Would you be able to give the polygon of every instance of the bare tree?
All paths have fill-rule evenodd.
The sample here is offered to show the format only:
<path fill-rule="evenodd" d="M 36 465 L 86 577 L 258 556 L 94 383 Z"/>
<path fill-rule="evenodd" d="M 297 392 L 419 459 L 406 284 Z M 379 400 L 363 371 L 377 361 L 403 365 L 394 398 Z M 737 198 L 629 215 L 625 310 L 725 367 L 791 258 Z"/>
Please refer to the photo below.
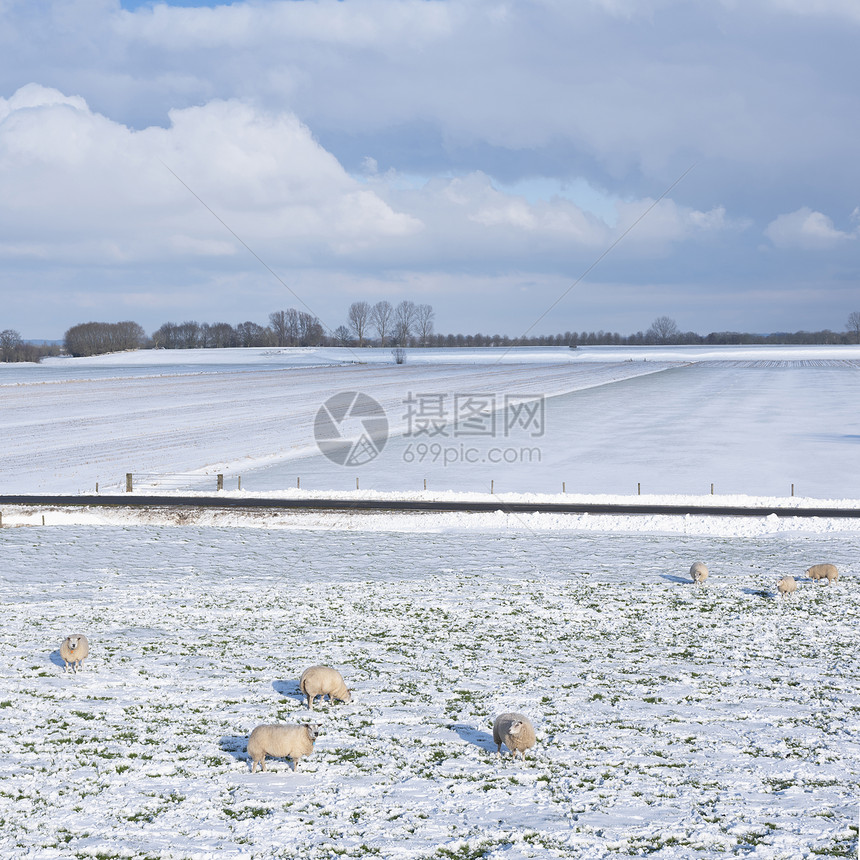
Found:
<path fill-rule="evenodd" d="M 393 333 L 394 339 L 397 344 L 403 346 L 407 346 L 414 329 L 416 321 L 416 307 L 414 303 L 407 300 L 400 302 L 394 310 Z"/>
<path fill-rule="evenodd" d="M 18 354 L 23 343 L 20 334 L 14 330 L 8 329 L 0 332 L 0 359 L 4 362 L 11 362 L 15 361 Z"/>
<path fill-rule="evenodd" d="M 677 324 L 673 319 L 667 316 L 661 316 L 656 318 L 648 330 L 645 335 L 646 339 L 653 343 L 665 344 L 674 341 L 680 334 Z"/>
<path fill-rule="evenodd" d="M 370 322 L 371 306 L 366 301 L 354 302 L 349 308 L 348 315 L 349 325 L 358 340 L 359 347 L 363 347 L 368 326 Z"/>
<path fill-rule="evenodd" d="M 370 314 L 370 320 L 375 329 L 380 340 L 380 345 L 385 346 L 386 333 L 390 330 L 393 313 L 393 309 L 391 305 L 388 301 L 383 300 L 375 304 L 372 308 Z"/>
<path fill-rule="evenodd" d="M 236 331 L 240 346 L 247 347 L 257 347 L 272 346 L 274 341 L 274 336 L 272 330 L 268 328 L 251 321 L 247 321 L 236 325 Z"/>
<path fill-rule="evenodd" d="M 298 342 L 300 346 L 317 346 L 322 344 L 325 338 L 325 332 L 322 325 L 317 317 L 305 312 L 301 311 L 297 313 L 298 331 Z"/>
<path fill-rule="evenodd" d="M 239 340 L 235 329 L 229 323 L 219 322 L 221 323 L 205 324 L 201 324 L 201 341 L 203 346 L 210 348 L 230 348 L 239 346 Z"/>
<path fill-rule="evenodd" d="M 177 347 L 187 349 L 198 348 L 200 341 L 200 326 L 198 322 L 192 320 L 186 321 L 176 327 Z"/>
<path fill-rule="evenodd" d="M 345 325 L 341 325 L 334 331 L 334 336 L 335 340 L 339 346 L 346 347 L 350 346 L 351 335 L 350 330 Z"/>
<path fill-rule="evenodd" d="M 860 311 L 850 312 L 846 326 L 848 331 L 854 338 L 857 343 L 860 344 Z"/>
<path fill-rule="evenodd" d="M 286 312 L 282 310 L 274 312 L 269 315 L 270 326 L 275 336 L 277 346 L 282 347 L 289 345 L 289 326 Z"/>
<path fill-rule="evenodd" d="M 431 305 L 427 304 L 422 304 L 417 306 L 416 311 L 416 330 L 422 347 L 426 347 L 428 340 L 433 334 L 433 329 L 435 313 Z"/>

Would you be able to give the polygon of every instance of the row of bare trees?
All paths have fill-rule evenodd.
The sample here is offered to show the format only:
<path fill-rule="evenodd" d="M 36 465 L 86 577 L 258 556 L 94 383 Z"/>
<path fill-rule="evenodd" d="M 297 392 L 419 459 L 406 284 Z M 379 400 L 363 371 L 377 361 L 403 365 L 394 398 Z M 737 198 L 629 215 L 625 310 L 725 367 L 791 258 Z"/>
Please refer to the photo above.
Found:
<path fill-rule="evenodd" d="M 364 346 L 370 341 L 370 333 L 374 331 L 381 347 L 388 345 L 403 346 L 413 345 L 428 346 L 433 333 L 435 313 L 430 304 L 416 304 L 411 301 L 405 300 L 393 307 L 390 302 L 383 300 L 372 305 L 365 301 L 353 302 L 348 311 L 348 328 L 345 333 L 354 335 L 360 348 Z M 336 333 L 344 334 L 341 326 Z"/>
<path fill-rule="evenodd" d="M 116 323 L 89 322 L 74 326 L 65 333 L 64 348 L 69 355 L 82 356 L 147 347 L 162 348 L 277 347 L 335 345 L 364 347 L 371 345 L 399 347 L 525 346 L 544 345 L 551 346 L 681 344 L 823 344 L 860 343 L 860 311 L 849 314 L 845 334 L 829 330 L 761 335 L 735 332 L 713 332 L 704 336 L 691 332 L 682 332 L 671 317 L 657 317 L 649 328 L 626 336 L 615 332 L 566 332 L 562 334 L 514 338 L 497 334 L 440 334 L 434 332 L 434 311 L 432 306 L 404 300 L 395 306 L 385 300 L 372 305 L 365 301 L 354 302 L 348 309 L 347 324 L 328 336 L 318 318 L 309 313 L 291 308 L 270 313 L 268 327 L 248 320 L 235 326 L 228 323 L 167 322 L 148 338 L 141 326 L 131 321 Z M 23 341 L 16 330 L 0 331 L 0 361 L 36 361 L 45 354 L 56 354 L 56 347 L 34 345 Z"/>

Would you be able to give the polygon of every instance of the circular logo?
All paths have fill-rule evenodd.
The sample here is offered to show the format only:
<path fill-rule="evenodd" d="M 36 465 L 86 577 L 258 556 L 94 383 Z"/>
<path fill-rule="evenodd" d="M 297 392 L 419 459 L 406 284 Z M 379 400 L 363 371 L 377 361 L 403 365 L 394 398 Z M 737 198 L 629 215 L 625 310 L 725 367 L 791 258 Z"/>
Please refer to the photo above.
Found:
<path fill-rule="evenodd" d="M 314 436 L 320 451 L 337 465 L 358 466 L 368 463 L 379 455 L 388 440 L 388 423 L 386 415 L 380 404 L 371 397 L 360 392 L 348 391 L 337 393 L 326 400 L 317 412 L 314 427 Z"/>

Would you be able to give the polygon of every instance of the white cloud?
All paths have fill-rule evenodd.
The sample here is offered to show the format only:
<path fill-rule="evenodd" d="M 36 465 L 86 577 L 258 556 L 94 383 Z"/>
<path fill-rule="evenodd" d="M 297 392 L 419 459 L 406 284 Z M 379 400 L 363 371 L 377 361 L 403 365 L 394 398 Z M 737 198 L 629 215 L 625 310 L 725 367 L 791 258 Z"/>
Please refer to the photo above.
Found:
<path fill-rule="evenodd" d="M 803 207 L 791 213 L 780 215 L 765 228 L 765 234 L 776 247 L 786 249 L 795 248 L 805 250 L 830 250 L 844 243 L 858 238 L 858 231 L 846 232 L 836 228 L 832 220 L 821 212 L 814 211 L 807 207 Z"/>
<path fill-rule="evenodd" d="M 169 128 L 132 130 L 90 110 L 84 100 L 31 84 L 0 103 L 0 177 L 4 193 L 0 202 L 5 254 L 93 262 L 161 259 L 170 256 L 221 256 L 239 251 L 239 245 L 205 208 L 209 207 L 250 246 L 284 259 L 344 254 L 421 228 L 413 217 L 395 211 L 345 172 L 337 160 L 314 140 L 308 128 L 289 113 L 271 114 L 235 101 L 215 101 L 200 107 L 171 111 Z"/>

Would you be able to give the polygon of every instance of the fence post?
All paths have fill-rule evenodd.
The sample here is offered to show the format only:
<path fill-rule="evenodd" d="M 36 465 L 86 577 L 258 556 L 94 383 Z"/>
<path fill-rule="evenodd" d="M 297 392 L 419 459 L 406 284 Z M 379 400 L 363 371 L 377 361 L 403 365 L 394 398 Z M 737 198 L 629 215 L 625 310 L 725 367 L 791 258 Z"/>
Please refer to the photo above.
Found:
<path fill-rule="evenodd" d="M 133 492 L 133 480 L 132 473 L 126 473 L 126 492 Z"/>
<path fill-rule="evenodd" d="M 711 483 L 710 488 L 710 494 L 713 495 L 714 495 L 714 485 L 715 484 Z"/>
<path fill-rule="evenodd" d="M 223 491 L 223 478 L 224 478 L 223 474 L 217 474 L 216 479 L 216 486 L 218 491 Z"/>
<path fill-rule="evenodd" d="M 794 494 L 794 483 L 792 483 L 791 486 L 791 495 L 793 498 Z"/>
<path fill-rule="evenodd" d="M 428 479 L 424 478 L 424 488 L 425 492 L 427 488 L 427 480 Z"/>
<path fill-rule="evenodd" d="M 562 485 L 563 489 L 563 494 L 566 494 L 566 484 L 564 481 Z"/>
<path fill-rule="evenodd" d="M 494 494 L 494 480 L 491 479 L 491 494 Z"/>
<path fill-rule="evenodd" d="M 641 495 L 641 482 L 637 482 L 637 495 Z"/>
<path fill-rule="evenodd" d="M 242 483 L 241 475 L 239 475 L 238 478 L 238 490 L 241 490 L 241 481 Z"/>
<path fill-rule="evenodd" d="M 300 477 L 297 477 L 297 489 L 300 489 Z"/>
<path fill-rule="evenodd" d="M 359 490 L 359 479 L 360 478 L 356 477 L 356 490 Z"/>

